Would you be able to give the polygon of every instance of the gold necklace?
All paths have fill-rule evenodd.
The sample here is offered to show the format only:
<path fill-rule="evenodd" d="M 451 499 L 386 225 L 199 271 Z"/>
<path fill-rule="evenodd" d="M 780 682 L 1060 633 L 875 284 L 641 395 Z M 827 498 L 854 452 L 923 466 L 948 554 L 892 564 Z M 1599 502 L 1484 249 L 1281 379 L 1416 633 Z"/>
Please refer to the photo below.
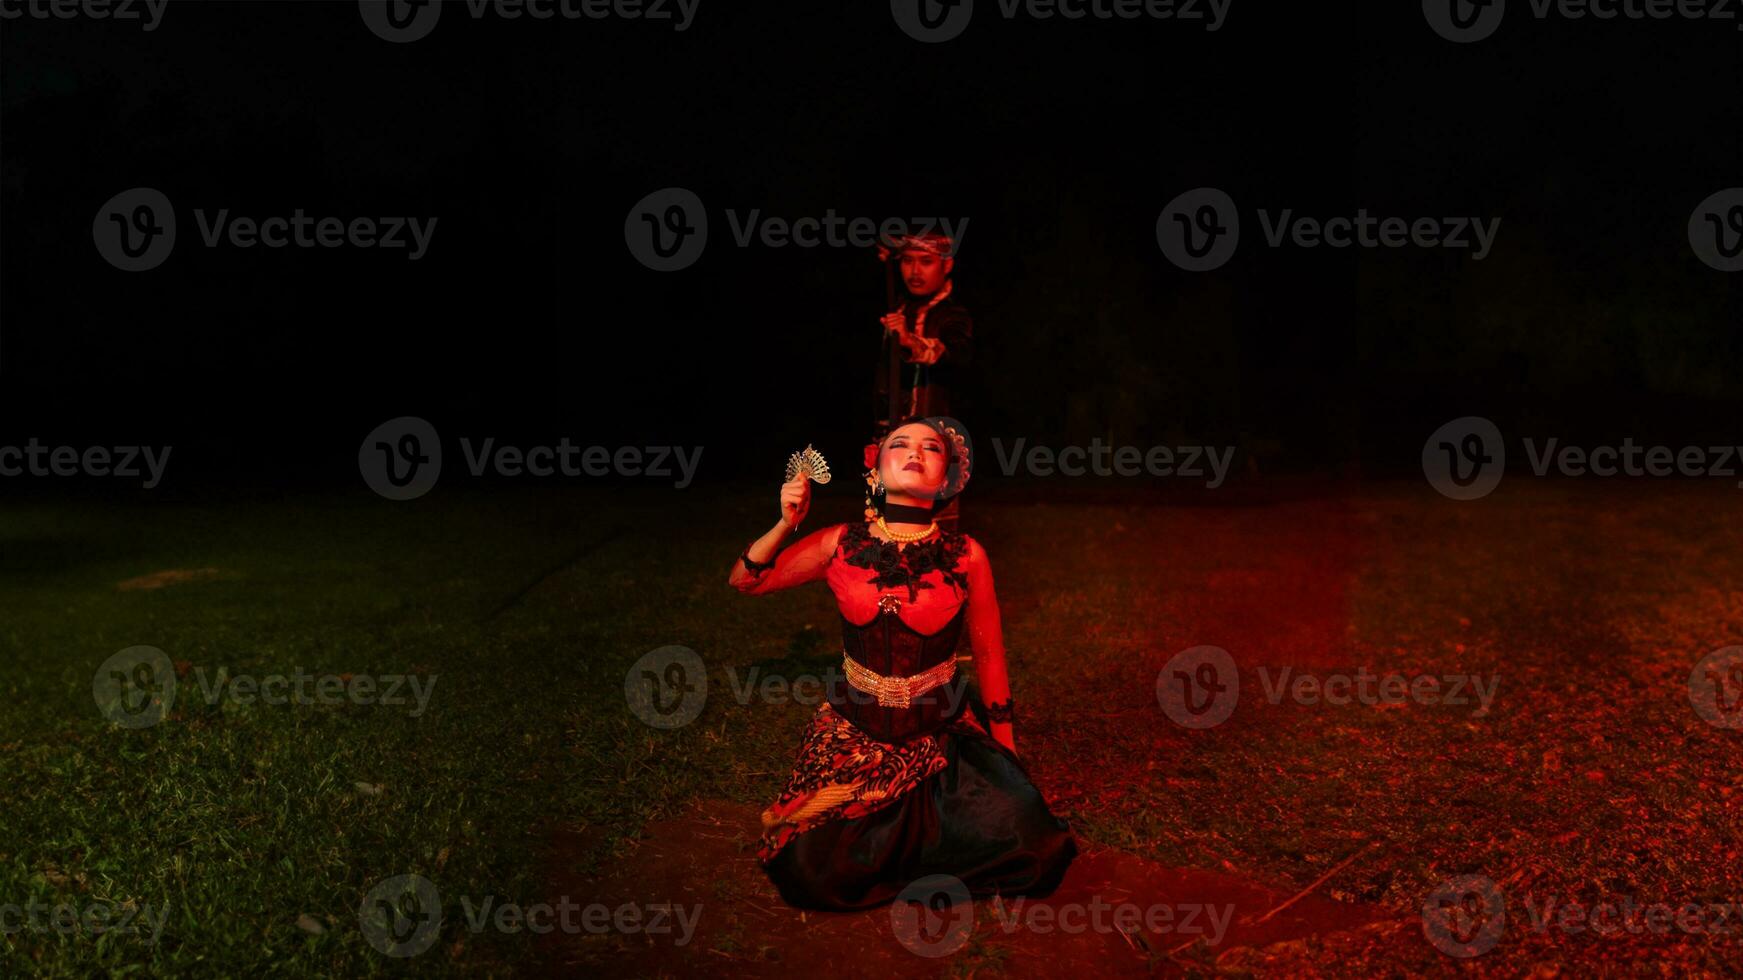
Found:
<path fill-rule="evenodd" d="M 919 532 L 897 532 L 888 527 L 883 516 L 879 515 L 876 520 L 876 524 L 883 533 L 893 542 L 901 544 L 916 542 L 930 536 L 939 529 L 936 522 L 931 523 L 927 528 Z"/>

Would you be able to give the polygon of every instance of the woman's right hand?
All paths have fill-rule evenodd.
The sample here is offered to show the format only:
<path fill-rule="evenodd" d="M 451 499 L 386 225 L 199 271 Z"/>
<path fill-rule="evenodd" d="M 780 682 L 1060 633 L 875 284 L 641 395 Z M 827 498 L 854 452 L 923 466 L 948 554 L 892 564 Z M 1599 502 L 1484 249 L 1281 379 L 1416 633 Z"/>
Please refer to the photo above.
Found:
<path fill-rule="evenodd" d="M 811 493 L 809 476 L 801 474 L 783 484 L 780 497 L 781 505 L 781 520 L 794 530 L 798 528 L 808 514 Z"/>

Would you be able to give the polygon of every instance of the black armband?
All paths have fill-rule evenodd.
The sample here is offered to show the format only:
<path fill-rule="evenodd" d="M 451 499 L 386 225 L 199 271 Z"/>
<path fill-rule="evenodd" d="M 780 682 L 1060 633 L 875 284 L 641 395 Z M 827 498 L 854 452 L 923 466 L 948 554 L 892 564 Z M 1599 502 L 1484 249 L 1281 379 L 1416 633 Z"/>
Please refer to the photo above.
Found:
<path fill-rule="evenodd" d="M 1008 699 L 1003 702 L 990 702 L 985 705 L 987 717 L 990 722 L 1014 724 L 1014 699 Z"/>
<path fill-rule="evenodd" d="M 766 562 L 758 562 L 751 560 L 748 556 L 748 548 L 740 555 L 740 561 L 748 572 L 754 577 L 759 577 L 774 567 L 775 563 L 773 558 Z"/>

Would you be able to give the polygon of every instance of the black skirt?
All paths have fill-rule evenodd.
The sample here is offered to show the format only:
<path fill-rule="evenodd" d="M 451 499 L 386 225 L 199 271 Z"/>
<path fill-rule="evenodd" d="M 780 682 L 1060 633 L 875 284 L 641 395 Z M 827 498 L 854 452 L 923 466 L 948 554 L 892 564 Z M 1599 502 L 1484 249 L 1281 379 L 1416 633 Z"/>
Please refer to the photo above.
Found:
<path fill-rule="evenodd" d="M 915 880 L 936 874 L 956 876 L 972 896 L 1043 896 L 1055 890 L 1078 848 L 1066 822 L 1054 815 L 1014 754 L 983 732 L 954 726 L 937 733 L 948 764 L 894 802 L 860 818 L 830 821 L 795 835 L 765 867 L 786 903 L 798 908 L 840 911 L 860 910 L 889 903 Z"/>

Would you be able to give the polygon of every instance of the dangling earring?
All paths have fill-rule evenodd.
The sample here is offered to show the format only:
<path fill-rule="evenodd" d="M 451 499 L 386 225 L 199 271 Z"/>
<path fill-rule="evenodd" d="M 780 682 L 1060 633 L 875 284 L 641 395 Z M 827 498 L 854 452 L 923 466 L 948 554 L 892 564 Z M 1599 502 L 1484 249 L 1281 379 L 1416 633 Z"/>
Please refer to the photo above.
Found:
<path fill-rule="evenodd" d="M 864 515 L 868 521 L 875 519 L 879 513 L 879 505 L 876 499 L 885 492 L 880 477 L 875 470 L 867 473 Z"/>

